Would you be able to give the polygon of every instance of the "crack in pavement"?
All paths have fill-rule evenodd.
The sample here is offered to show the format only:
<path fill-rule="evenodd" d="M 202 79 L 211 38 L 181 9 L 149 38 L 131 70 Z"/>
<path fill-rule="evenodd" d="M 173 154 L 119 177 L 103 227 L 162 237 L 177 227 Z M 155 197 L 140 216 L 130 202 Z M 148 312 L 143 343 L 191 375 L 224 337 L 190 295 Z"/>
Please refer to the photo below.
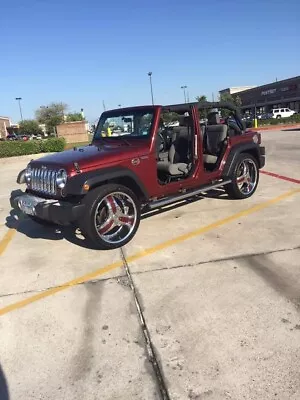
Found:
<path fill-rule="evenodd" d="M 247 258 L 250 258 L 260 256 L 264 256 L 277 253 L 296 250 L 300 249 L 300 246 L 295 246 L 295 247 L 273 250 L 265 252 L 249 253 L 247 253 L 235 256 L 231 256 L 209 260 L 203 261 L 198 261 L 193 263 L 181 264 L 173 266 L 168 267 L 164 267 L 146 270 L 147 271 L 135 271 L 134 274 L 144 274 L 159 271 L 165 270 L 178 269 L 188 267 L 195 267 L 207 264 L 210 264 L 218 262 L 222 262 L 240 260 Z"/>
<path fill-rule="evenodd" d="M 149 361 L 152 365 L 155 375 L 157 382 L 158 387 L 160 392 L 161 400 L 170 400 L 169 394 L 167 389 L 161 369 L 151 339 L 145 319 L 143 313 L 140 302 L 132 277 L 124 252 L 123 248 L 120 249 L 124 269 L 126 273 L 129 284 L 133 294 L 137 312 L 139 317 L 141 327 L 145 341 L 146 345 L 146 349 L 148 356 Z"/>
<path fill-rule="evenodd" d="M 165 270 L 178 269 L 188 267 L 195 267 L 207 264 L 211 264 L 217 262 L 221 262 L 232 261 L 241 259 L 267 255 L 296 250 L 300 249 L 300 244 L 299 246 L 268 251 L 267 252 L 249 253 L 244 254 L 235 256 L 231 256 L 204 261 L 200 261 L 192 263 L 186 264 L 181 264 L 169 267 L 164 267 L 152 269 L 144 271 L 136 271 L 132 274 L 144 274 L 159 271 Z M 28 290 L 17 292 L 6 293 L 0 294 L 0 298 L 12 296 L 43 292 L 49 290 L 57 288 L 65 287 L 67 285 L 55 285 L 40 289 L 36 289 Z M 92 283 L 96 283 L 104 281 L 113 280 L 117 280 L 125 276 L 121 274 L 116 276 L 112 277 L 93 279 L 86 281 L 78 283 L 75 285 L 69 285 L 72 286 L 82 285 Z"/>

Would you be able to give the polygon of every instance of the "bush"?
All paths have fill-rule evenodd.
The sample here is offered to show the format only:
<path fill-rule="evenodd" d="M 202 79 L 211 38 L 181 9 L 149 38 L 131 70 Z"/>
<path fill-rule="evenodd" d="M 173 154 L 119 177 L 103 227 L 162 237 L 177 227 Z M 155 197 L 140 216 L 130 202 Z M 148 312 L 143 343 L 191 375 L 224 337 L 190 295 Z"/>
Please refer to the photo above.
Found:
<path fill-rule="evenodd" d="M 0 158 L 10 157 L 17 156 L 35 154 L 46 152 L 59 152 L 64 150 L 65 146 L 65 140 L 62 138 L 52 138 L 44 140 L 20 141 L 6 141 L 0 142 Z"/>
<path fill-rule="evenodd" d="M 300 123 L 300 114 L 296 114 L 292 116 L 287 118 L 280 118 L 278 119 L 274 118 L 263 120 L 258 119 L 258 126 L 273 125 L 285 124 L 289 124 Z"/>
<path fill-rule="evenodd" d="M 65 148 L 66 143 L 64 138 L 52 138 L 42 141 L 40 141 L 41 147 L 41 152 L 60 152 L 64 150 Z"/>

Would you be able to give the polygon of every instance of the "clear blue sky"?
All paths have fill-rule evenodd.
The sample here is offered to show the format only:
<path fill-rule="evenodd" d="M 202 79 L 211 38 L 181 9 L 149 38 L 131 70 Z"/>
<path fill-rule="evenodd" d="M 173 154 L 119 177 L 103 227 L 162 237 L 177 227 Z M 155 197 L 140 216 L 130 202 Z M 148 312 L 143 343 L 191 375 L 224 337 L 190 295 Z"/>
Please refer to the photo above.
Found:
<path fill-rule="evenodd" d="M 212 93 L 229 86 L 262 84 L 300 74 L 300 0 L 285 2 L 281 0 L 213 0 L 209 1 L 123 0 L 104 1 L 94 0 L 76 1 L 66 0 L 13 0 L 1 2 L 0 59 L 0 115 L 9 115 L 16 123 L 19 119 L 19 113 L 15 97 L 22 97 L 24 118 L 33 118 L 35 108 L 53 101 L 63 101 L 69 105 L 70 111 L 84 108 L 87 117 L 92 123 L 102 111 L 102 99 L 109 109 L 121 104 L 126 106 L 151 102 L 147 72 L 152 70 L 155 103 L 174 103 L 183 101 L 182 85 L 188 85 L 191 101 L 198 95 L 205 94 L 211 99 Z"/>

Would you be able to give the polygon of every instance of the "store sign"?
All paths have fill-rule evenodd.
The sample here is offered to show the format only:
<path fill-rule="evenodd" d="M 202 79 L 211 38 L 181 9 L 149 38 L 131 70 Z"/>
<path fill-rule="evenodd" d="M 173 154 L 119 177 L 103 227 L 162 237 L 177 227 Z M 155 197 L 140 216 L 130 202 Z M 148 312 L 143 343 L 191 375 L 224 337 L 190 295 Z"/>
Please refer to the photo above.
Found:
<path fill-rule="evenodd" d="M 264 96 L 271 94 L 277 93 L 276 92 L 277 89 L 276 88 L 274 89 L 269 89 L 261 92 L 261 95 Z"/>
<path fill-rule="evenodd" d="M 282 90 L 282 92 L 295 90 L 297 89 L 297 85 L 296 84 L 292 84 L 294 85 L 287 86 L 280 89 L 281 92 Z"/>

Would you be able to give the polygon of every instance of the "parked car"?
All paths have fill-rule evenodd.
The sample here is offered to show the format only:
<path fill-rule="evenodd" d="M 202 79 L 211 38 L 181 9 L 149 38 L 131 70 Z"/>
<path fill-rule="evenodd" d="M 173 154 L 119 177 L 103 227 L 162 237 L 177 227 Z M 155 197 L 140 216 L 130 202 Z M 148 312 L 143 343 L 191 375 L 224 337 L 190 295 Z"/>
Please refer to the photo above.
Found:
<path fill-rule="evenodd" d="M 18 190 L 11 193 L 10 201 L 13 208 L 18 209 L 40 224 L 54 223 L 59 225 L 72 224 L 79 226 L 84 236 L 92 239 L 99 249 L 111 249 L 123 246 L 133 238 L 139 226 L 142 214 L 217 188 L 223 188 L 232 199 L 246 199 L 255 193 L 259 180 L 259 171 L 265 164 L 265 149 L 261 144 L 261 134 L 255 131 L 246 131 L 238 109 L 230 103 L 197 103 L 162 106 L 142 106 L 111 110 L 102 113 L 90 145 L 72 149 L 33 160 L 18 175 L 17 182 L 25 185 L 25 191 Z M 199 111 L 210 110 L 216 107 L 230 110 L 235 123 L 230 126 L 225 123 L 221 125 L 219 114 L 210 115 L 204 133 L 200 127 Z M 116 121 L 120 124 L 122 120 L 131 125 L 126 135 L 103 137 L 102 133 L 111 122 Z M 179 126 L 168 127 L 161 123 L 164 113 L 175 112 L 179 115 Z"/>
<path fill-rule="evenodd" d="M 20 139 L 24 141 L 28 141 L 29 140 L 29 136 L 27 135 L 20 135 Z"/>
<path fill-rule="evenodd" d="M 20 140 L 20 137 L 14 133 L 10 133 L 12 134 L 8 134 L 6 137 L 6 141 L 7 140 L 11 141 Z"/>
<path fill-rule="evenodd" d="M 29 140 L 42 140 L 42 135 L 39 134 L 35 135 L 37 134 L 32 134 L 31 136 L 30 134 Z"/>
<path fill-rule="evenodd" d="M 276 108 L 278 109 L 273 109 L 271 112 L 271 117 L 274 118 L 286 118 L 290 117 L 296 113 L 295 111 L 288 108 Z"/>

